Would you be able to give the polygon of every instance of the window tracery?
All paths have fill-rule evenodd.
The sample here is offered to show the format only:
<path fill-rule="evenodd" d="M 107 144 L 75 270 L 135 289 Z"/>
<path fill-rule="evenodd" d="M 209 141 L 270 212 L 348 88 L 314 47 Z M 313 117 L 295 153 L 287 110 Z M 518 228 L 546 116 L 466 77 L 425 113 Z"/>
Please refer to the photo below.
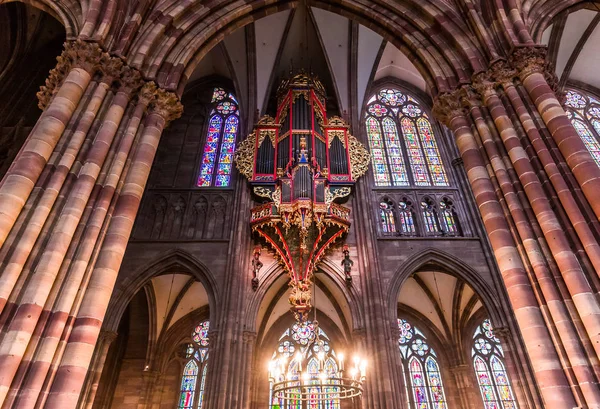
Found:
<path fill-rule="evenodd" d="M 433 201 L 428 197 L 423 197 L 421 203 L 421 211 L 426 235 L 436 235 L 441 233 L 437 210 Z"/>
<path fill-rule="evenodd" d="M 369 143 L 373 160 L 374 177 L 376 186 L 393 186 L 398 187 L 411 186 L 449 186 L 448 180 L 429 118 L 413 97 L 396 89 L 382 89 L 369 100 L 367 109 L 366 126 Z"/>
<path fill-rule="evenodd" d="M 380 203 L 380 223 L 382 231 L 384 235 L 392 235 L 397 233 L 397 227 L 394 212 L 394 203 L 385 197 Z"/>
<path fill-rule="evenodd" d="M 319 372 L 319 363 L 318 358 L 319 346 L 311 343 L 315 337 L 315 328 L 310 320 L 303 324 L 295 323 L 280 336 L 278 346 L 272 355 L 273 360 L 283 357 L 288 363 L 288 372 L 293 379 L 300 381 L 301 370 L 307 371 L 314 380 L 309 382 L 317 384 L 319 379 L 315 378 Z M 284 401 L 274 396 L 271 382 L 269 394 L 270 409 L 319 409 L 340 409 L 340 401 L 334 397 L 338 391 L 338 387 L 329 387 L 325 392 L 331 393 L 332 399 L 320 401 L 307 401 L 305 407 L 301 401 L 288 400 Z M 330 339 L 322 329 L 318 326 L 319 338 L 324 341 L 323 349 L 329 354 L 329 358 L 324 362 L 324 367 L 332 377 L 338 372 L 338 358 L 334 350 L 330 345 Z M 297 354 L 301 354 L 306 358 L 307 368 L 299 368 L 297 360 L 292 358 Z M 314 386 L 314 392 L 319 392 L 319 386 Z"/>
<path fill-rule="evenodd" d="M 591 95 L 571 89 L 566 92 L 566 101 L 565 105 L 567 114 L 586 147 L 598 165 L 600 166 L 600 101 Z"/>
<path fill-rule="evenodd" d="M 446 399 L 442 380 L 442 376 L 435 351 L 430 347 L 424 334 L 406 320 L 402 319 L 398 319 L 398 325 L 400 332 L 398 343 L 402 358 L 404 377 L 408 373 L 407 393 L 410 407 L 414 409 L 447 409 Z"/>
<path fill-rule="evenodd" d="M 517 409 L 517 405 L 510 384 L 508 376 L 503 362 L 504 354 L 498 338 L 494 335 L 492 326 L 489 319 L 485 319 L 476 329 L 473 336 L 472 358 L 474 368 L 484 405 L 484 409 Z"/>
<path fill-rule="evenodd" d="M 206 381 L 208 357 L 208 353 L 209 339 L 208 335 L 209 327 L 209 321 L 205 321 L 198 324 L 194 329 L 192 333 L 192 342 L 187 345 L 185 353 L 185 358 L 187 361 L 184 366 L 181 383 L 180 394 L 178 409 L 202 409 Z"/>
<path fill-rule="evenodd" d="M 443 232 L 445 235 L 452 236 L 460 235 L 458 221 L 454 207 L 453 202 L 445 196 L 439 203 L 440 218 L 442 222 L 443 226 Z"/>
<path fill-rule="evenodd" d="M 216 88 L 213 90 L 213 94 L 211 102 L 213 107 L 210 113 L 210 117 L 203 150 L 197 186 L 202 187 L 228 187 L 231 181 L 232 165 L 235 151 L 237 135 L 239 130 L 239 110 L 237 101 L 234 95 L 226 92 L 223 88 Z"/>

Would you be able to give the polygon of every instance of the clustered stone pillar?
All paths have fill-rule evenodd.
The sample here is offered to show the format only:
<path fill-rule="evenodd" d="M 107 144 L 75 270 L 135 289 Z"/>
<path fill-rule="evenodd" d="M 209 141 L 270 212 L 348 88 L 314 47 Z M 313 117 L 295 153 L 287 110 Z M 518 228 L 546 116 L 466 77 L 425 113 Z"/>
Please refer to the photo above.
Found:
<path fill-rule="evenodd" d="M 138 72 L 103 51 L 94 43 L 75 41 L 67 44 L 39 97 L 43 113 L 0 185 L 0 380 L 0 408 L 75 408 L 99 336 L 102 323 L 162 131 L 167 123 L 180 115 L 182 108 L 176 96 L 142 79 Z"/>
<path fill-rule="evenodd" d="M 600 248 L 593 213 L 586 213 L 583 209 L 591 207 L 598 216 L 599 169 L 570 122 L 548 82 L 541 48 L 517 48 L 509 62 L 497 62 L 486 72 L 475 75 L 471 85 L 437 97 L 434 112 L 453 132 L 492 247 L 509 295 L 542 396 L 548 407 L 571 407 L 600 408 L 600 306 L 597 299 Z M 585 196 L 577 196 L 572 193 L 580 187 Z"/>

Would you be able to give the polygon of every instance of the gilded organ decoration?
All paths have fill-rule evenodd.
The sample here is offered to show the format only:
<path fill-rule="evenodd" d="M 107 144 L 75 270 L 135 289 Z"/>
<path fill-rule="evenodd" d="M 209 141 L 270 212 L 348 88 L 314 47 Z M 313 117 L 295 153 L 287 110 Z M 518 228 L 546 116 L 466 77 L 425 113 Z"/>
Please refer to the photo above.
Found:
<path fill-rule="evenodd" d="M 343 238 L 350 228 L 349 209 L 338 203 L 349 195 L 356 180 L 366 172 L 370 157 L 367 149 L 350 134 L 348 125 L 339 117 L 327 118 L 325 106 L 325 90 L 320 80 L 302 73 L 282 82 L 278 90 L 278 106 L 275 118 L 265 116 L 257 124 L 252 134 L 239 145 L 235 160 L 239 170 L 248 179 L 256 197 L 261 198 L 266 202 L 252 209 L 250 222 L 254 233 L 264 241 L 275 253 L 289 275 L 291 290 L 290 300 L 291 308 L 298 320 L 305 321 L 311 306 L 311 289 L 314 270 L 330 246 Z"/>

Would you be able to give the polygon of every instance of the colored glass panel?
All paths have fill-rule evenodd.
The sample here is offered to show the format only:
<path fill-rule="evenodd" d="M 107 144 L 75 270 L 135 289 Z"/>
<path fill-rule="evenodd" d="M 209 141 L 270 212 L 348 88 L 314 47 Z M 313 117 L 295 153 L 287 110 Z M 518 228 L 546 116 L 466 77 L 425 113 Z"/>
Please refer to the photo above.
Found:
<path fill-rule="evenodd" d="M 198 366 L 196 362 L 192 359 L 185 365 L 181 385 L 181 392 L 179 404 L 179 409 L 187 409 L 193 407 L 195 390 L 196 390 L 196 383 L 198 372 Z"/>
<path fill-rule="evenodd" d="M 384 201 L 380 203 L 380 213 L 381 225 L 383 233 L 388 234 L 396 233 L 397 232 L 395 219 L 391 204 Z"/>
<path fill-rule="evenodd" d="M 239 120 L 236 116 L 230 115 L 225 122 L 225 129 L 223 135 L 215 184 L 218 187 L 224 187 L 229 186 L 235 149 L 235 142 L 238 129 Z"/>
<path fill-rule="evenodd" d="M 573 120 L 572 123 L 585 145 L 588 150 L 598 165 L 600 165 L 600 145 L 586 124 L 579 120 Z"/>
<path fill-rule="evenodd" d="M 387 114 L 388 113 L 388 109 L 384 106 L 380 104 L 373 104 L 368 108 L 368 112 L 373 115 L 377 117 L 381 117 Z"/>
<path fill-rule="evenodd" d="M 392 89 L 385 89 L 380 91 L 378 95 L 379 99 L 382 103 L 393 107 L 401 105 L 406 102 L 406 98 L 400 91 Z"/>
<path fill-rule="evenodd" d="M 402 355 L 404 367 L 403 374 L 405 369 L 409 374 L 410 384 L 412 391 L 409 406 L 413 409 L 447 409 L 445 395 L 440 368 L 435 357 L 435 351 L 429 346 L 423 333 L 416 328 L 412 327 L 410 323 L 403 319 L 398 319 L 398 327 L 400 331 L 399 344 Z"/>
<path fill-rule="evenodd" d="M 432 181 L 435 186 L 448 186 L 448 180 L 443 165 L 442 161 L 433 133 L 430 122 L 424 118 L 419 118 L 417 121 L 418 130 L 422 145 L 427 161 Z"/>
<path fill-rule="evenodd" d="M 412 118 L 416 118 L 422 114 L 422 110 L 418 107 L 412 104 L 408 104 L 402 108 L 402 112 L 406 115 Z"/>
<path fill-rule="evenodd" d="M 414 123 L 411 119 L 404 117 L 401 121 L 401 126 L 407 150 L 414 182 L 416 186 L 430 186 L 431 184 L 430 179 L 419 141 Z"/>
<path fill-rule="evenodd" d="M 458 233 L 458 228 L 456 222 L 454 213 L 452 209 L 445 200 L 441 200 L 439 204 L 441 218 L 443 221 L 445 229 L 445 233 L 450 235 L 454 235 Z"/>
<path fill-rule="evenodd" d="M 481 394 L 485 409 L 499 409 L 498 402 L 491 377 L 486 362 L 480 357 L 476 357 L 474 360 L 474 366 Z"/>
<path fill-rule="evenodd" d="M 222 126 L 222 118 L 217 115 L 213 115 L 210 120 L 201 164 L 200 175 L 198 181 L 198 186 L 211 186 L 215 163 L 220 134 Z"/>
<path fill-rule="evenodd" d="M 424 224 L 426 232 L 430 234 L 440 233 L 438 222 L 433 207 L 429 202 L 423 201 L 421 204 L 421 210 Z"/>
<path fill-rule="evenodd" d="M 575 108 L 584 108 L 586 105 L 586 100 L 584 96 L 579 93 L 572 90 L 571 90 L 567 92 L 566 97 L 566 105 Z"/>
<path fill-rule="evenodd" d="M 499 339 L 494 335 L 492 326 L 489 319 L 485 319 L 475 330 L 473 338 L 474 342 L 472 350 L 473 364 L 475 372 L 484 404 L 485 409 L 517 409 L 516 403 L 502 359 L 503 354 Z"/>
<path fill-rule="evenodd" d="M 198 393 L 199 395 L 198 400 L 198 404 L 197 409 L 202 409 L 205 387 L 207 371 L 208 366 L 204 364 L 204 366 L 201 379 L 200 386 Z"/>
<path fill-rule="evenodd" d="M 225 90 L 222 88 L 216 88 L 213 90 L 213 94 L 211 102 L 214 103 L 222 100 L 225 98 L 226 94 Z"/>
<path fill-rule="evenodd" d="M 425 381 L 425 377 L 423 372 L 421 363 L 415 358 L 410 359 L 410 374 L 412 386 L 415 409 L 429 409 L 429 402 L 426 389 Z"/>
<path fill-rule="evenodd" d="M 385 141 L 392 179 L 394 186 L 408 186 L 409 184 L 407 170 L 404 161 L 397 129 L 395 122 L 391 118 L 387 117 L 382 120 L 383 131 L 385 136 Z"/>
<path fill-rule="evenodd" d="M 199 345 L 206 347 L 209 345 L 208 337 L 209 325 L 209 321 L 205 321 L 195 327 L 194 331 L 192 335 L 192 339 Z"/>
<path fill-rule="evenodd" d="M 440 371 L 437 362 L 434 357 L 429 356 L 426 361 L 427 374 L 428 378 L 430 395 L 431 397 L 432 407 L 436 409 L 447 409 L 446 402 Z"/>
<path fill-rule="evenodd" d="M 412 235 L 416 233 L 413 216 L 413 212 L 411 210 L 408 206 L 406 202 L 400 201 L 398 205 L 399 212 L 399 216 L 401 228 L 401 233 L 407 235 Z"/>
<path fill-rule="evenodd" d="M 367 132 L 371 151 L 375 181 L 376 186 L 390 186 L 390 177 L 385 150 L 379 122 L 374 117 L 369 117 L 366 121 Z"/>

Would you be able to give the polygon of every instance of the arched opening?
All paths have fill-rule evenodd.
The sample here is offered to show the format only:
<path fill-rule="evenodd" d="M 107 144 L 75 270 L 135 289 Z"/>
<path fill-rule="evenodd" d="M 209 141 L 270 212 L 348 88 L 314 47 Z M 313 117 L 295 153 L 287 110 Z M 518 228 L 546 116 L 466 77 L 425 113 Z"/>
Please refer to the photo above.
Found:
<path fill-rule="evenodd" d="M 209 296 L 204 286 L 194 277 L 186 273 L 170 272 L 152 277 L 133 297 L 127 306 L 118 326 L 116 339 L 109 345 L 97 345 L 97 354 L 105 348 L 104 365 L 93 369 L 102 372 L 97 385 L 88 385 L 91 391 L 97 389 L 97 393 L 81 396 L 96 409 L 118 408 L 132 403 L 149 405 L 153 402 L 160 402 L 168 407 L 185 409 L 202 407 L 209 362 Z"/>
<path fill-rule="evenodd" d="M 461 407 L 469 402 L 477 402 L 476 407 L 489 408 L 497 407 L 518 408 L 517 402 L 511 386 L 511 377 L 507 368 L 511 358 L 505 356 L 501 344 L 508 340 L 501 341 L 494 331 L 482 297 L 463 279 L 439 269 L 421 268 L 404 282 L 398 295 L 398 325 L 399 333 L 398 346 L 401 358 L 408 408 L 440 408 L 449 409 Z"/>

